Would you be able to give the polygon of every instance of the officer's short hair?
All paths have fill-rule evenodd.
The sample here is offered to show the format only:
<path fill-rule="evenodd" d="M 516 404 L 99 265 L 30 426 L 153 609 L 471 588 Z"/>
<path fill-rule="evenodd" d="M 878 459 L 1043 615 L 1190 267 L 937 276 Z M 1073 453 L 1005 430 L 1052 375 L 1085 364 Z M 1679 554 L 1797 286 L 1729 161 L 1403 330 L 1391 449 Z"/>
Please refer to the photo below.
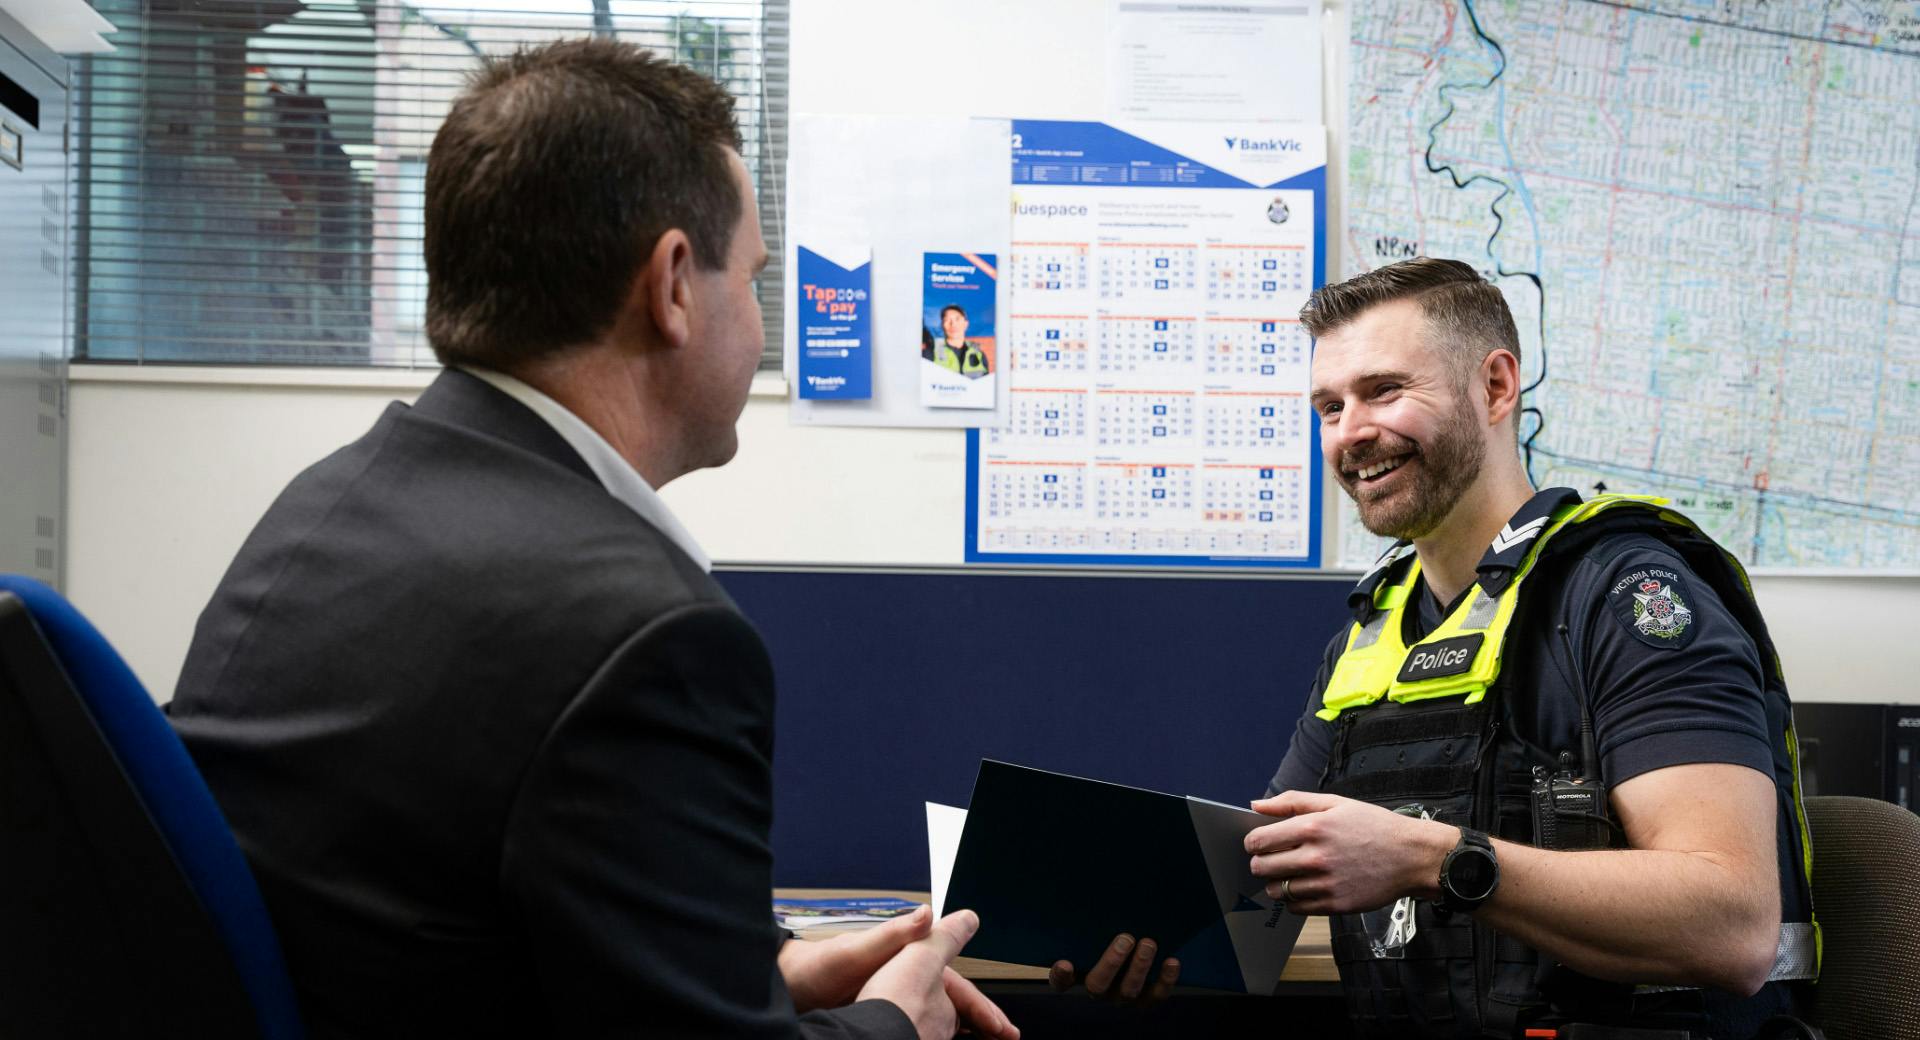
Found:
<path fill-rule="evenodd" d="M 628 43 L 605 39 L 569 39 L 490 59 L 470 80 L 432 142 L 425 184 L 424 258 L 428 274 L 426 334 L 439 360 L 503 370 L 593 340 L 610 326 L 633 280 L 662 235 L 675 227 L 687 233 L 697 268 L 724 268 L 744 204 L 727 155 L 742 147 L 729 93 L 714 80 Z"/>
<path fill-rule="evenodd" d="M 1315 339 L 1353 322 L 1372 307 L 1401 298 L 1417 300 L 1438 347 L 1445 352 L 1457 386 L 1464 387 L 1468 377 L 1491 351 L 1504 348 L 1519 358 L 1521 350 L 1515 322 L 1502 293 L 1465 262 L 1421 256 L 1385 266 L 1315 291 L 1299 314 L 1301 323 Z"/>
<path fill-rule="evenodd" d="M 944 321 L 945 315 L 949 312 L 958 312 L 963 319 L 969 318 L 963 307 L 957 304 L 948 304 L 940 311 L 940 318 Z"/>

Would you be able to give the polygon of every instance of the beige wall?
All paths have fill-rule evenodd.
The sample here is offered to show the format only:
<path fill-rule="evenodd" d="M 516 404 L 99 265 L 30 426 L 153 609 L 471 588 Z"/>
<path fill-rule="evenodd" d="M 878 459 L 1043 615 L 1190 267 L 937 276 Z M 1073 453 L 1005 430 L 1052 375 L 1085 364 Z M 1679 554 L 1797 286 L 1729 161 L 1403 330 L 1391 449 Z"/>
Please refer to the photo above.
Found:
<path fill-rule="evenodd" d="M 150 369 L 77 365 L 70 412 L 69 591 L 159 698 L 169 697 L 197 615 L 245 536 L 282 487 L 301 469 L 361 434 L 391 400 L 414 397 L 432 373 L 176 368 Z M 783 382 L 763 375 L 741 424 L 742 451 L 731 467 L 687 476 L 665 490 L 669 503 L 718 559 L 742 561 L 956 564 L 962 561 L 964 437 L 956 431 L 883 431 L 789 427 Z"/>

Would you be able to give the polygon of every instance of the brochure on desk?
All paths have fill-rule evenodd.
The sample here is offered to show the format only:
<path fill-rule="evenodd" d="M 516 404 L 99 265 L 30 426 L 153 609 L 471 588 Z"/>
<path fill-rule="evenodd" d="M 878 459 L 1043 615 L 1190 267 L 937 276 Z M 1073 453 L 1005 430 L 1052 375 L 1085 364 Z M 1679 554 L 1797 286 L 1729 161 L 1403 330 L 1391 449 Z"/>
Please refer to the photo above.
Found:
<path fill-rule="evenodd" d="M 1007 300 L 1000 338 L 1008 387 L 1008 422 L 968 434 L 966 560 L 981 562 L 1291 567 L 1318 566 L 1321 540 L 1317 425 L 1307 405 L 1310 349 L 1297 312 L 1325 276 L 1326 131 L 1319 125 L 1262 123 L 1094 123 L 1027 120 L 1013 122 L 1013 227 L 1001 278 Z"/>
<path fill-rule="evenodd" d="M 1163 953 L 1181 960 L 1180 984 L 1251 993 L 1271 993 L 1305 921 L 1265 894 L 1263 882 L 1253 877 L 1242 843 L 1247 832 L 1272 820 L 1245 809 L 988 760 L 982 762 L 940 910 L 974 909 L 981 917 L 981 929 L 965 950 L 967 956 L 1042 967 L 1064 958 L 1086 971 L 1120 932 L 1155 939 Z"/>

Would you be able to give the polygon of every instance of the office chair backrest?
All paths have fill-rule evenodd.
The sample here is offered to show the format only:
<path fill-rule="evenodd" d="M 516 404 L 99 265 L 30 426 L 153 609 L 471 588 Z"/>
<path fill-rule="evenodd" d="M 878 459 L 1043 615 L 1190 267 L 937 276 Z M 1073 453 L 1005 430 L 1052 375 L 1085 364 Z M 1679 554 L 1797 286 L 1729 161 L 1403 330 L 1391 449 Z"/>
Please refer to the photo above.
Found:
<path fill-rule="evenodd" d="M 1920 817 L 1901 807 L 1874 799 L 1846 796 L 1808 797 L 1805 806 L 1813 842 L 1812 888 L 1815 911 L 1823 932 L 1823 961 L 1815 992 L 1816 1020 L 1831 1040 L 1913 1040 L 1920 1037 Z"/>
<path fill-rule="evenodd" d="M 0 1036 L 148 1037 L 159 1036 L 298 1038 L 304 1035 L 285 966 L 256 884 L 211 794 L 162 714 L 122 660 L 89 623 L 56 593 L 32 579 L 0 574 Z"/>

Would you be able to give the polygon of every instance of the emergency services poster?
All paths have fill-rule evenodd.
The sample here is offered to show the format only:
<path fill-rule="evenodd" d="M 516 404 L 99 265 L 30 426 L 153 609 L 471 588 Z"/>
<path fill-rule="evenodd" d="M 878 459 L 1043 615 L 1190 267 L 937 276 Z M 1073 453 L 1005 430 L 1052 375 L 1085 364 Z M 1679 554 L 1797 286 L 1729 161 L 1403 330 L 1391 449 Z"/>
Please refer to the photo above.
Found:
<path fill-rule="evenodd" d="M 998 277 L 995 254 L 926 252 L 923 256 L 923 289 L 918 346 L 921 360 L 920 393 L 922 406 L 940 408 L 994 409 L 996 403 L 995 316 Z"/>
<path fill-rule="evenodd" d="M 822 248 L 819 252 L 803 244 L 796 247 L 798 294 L 794 304 L 798 329 L 799 397 L 817 400 L 863 400 L 872 397 L 871 310 L 871 251 L 861 247 Z"/>
<path fill-rule="evenodd" d="M 1007 304 L 1002 340 L 1010 419 L 1004 428 L 969 432 L 966 555 L 970 562 L 1283 567 L 1317 567 L 1321 543 L 1317 423 L 1308 407 L 1310 345 L 1297 313 L 1325 275 L 1325 130 L 1309 124 L 1015 122 L 1013 126 L 1013 230 L 1006 264 Z"/>

